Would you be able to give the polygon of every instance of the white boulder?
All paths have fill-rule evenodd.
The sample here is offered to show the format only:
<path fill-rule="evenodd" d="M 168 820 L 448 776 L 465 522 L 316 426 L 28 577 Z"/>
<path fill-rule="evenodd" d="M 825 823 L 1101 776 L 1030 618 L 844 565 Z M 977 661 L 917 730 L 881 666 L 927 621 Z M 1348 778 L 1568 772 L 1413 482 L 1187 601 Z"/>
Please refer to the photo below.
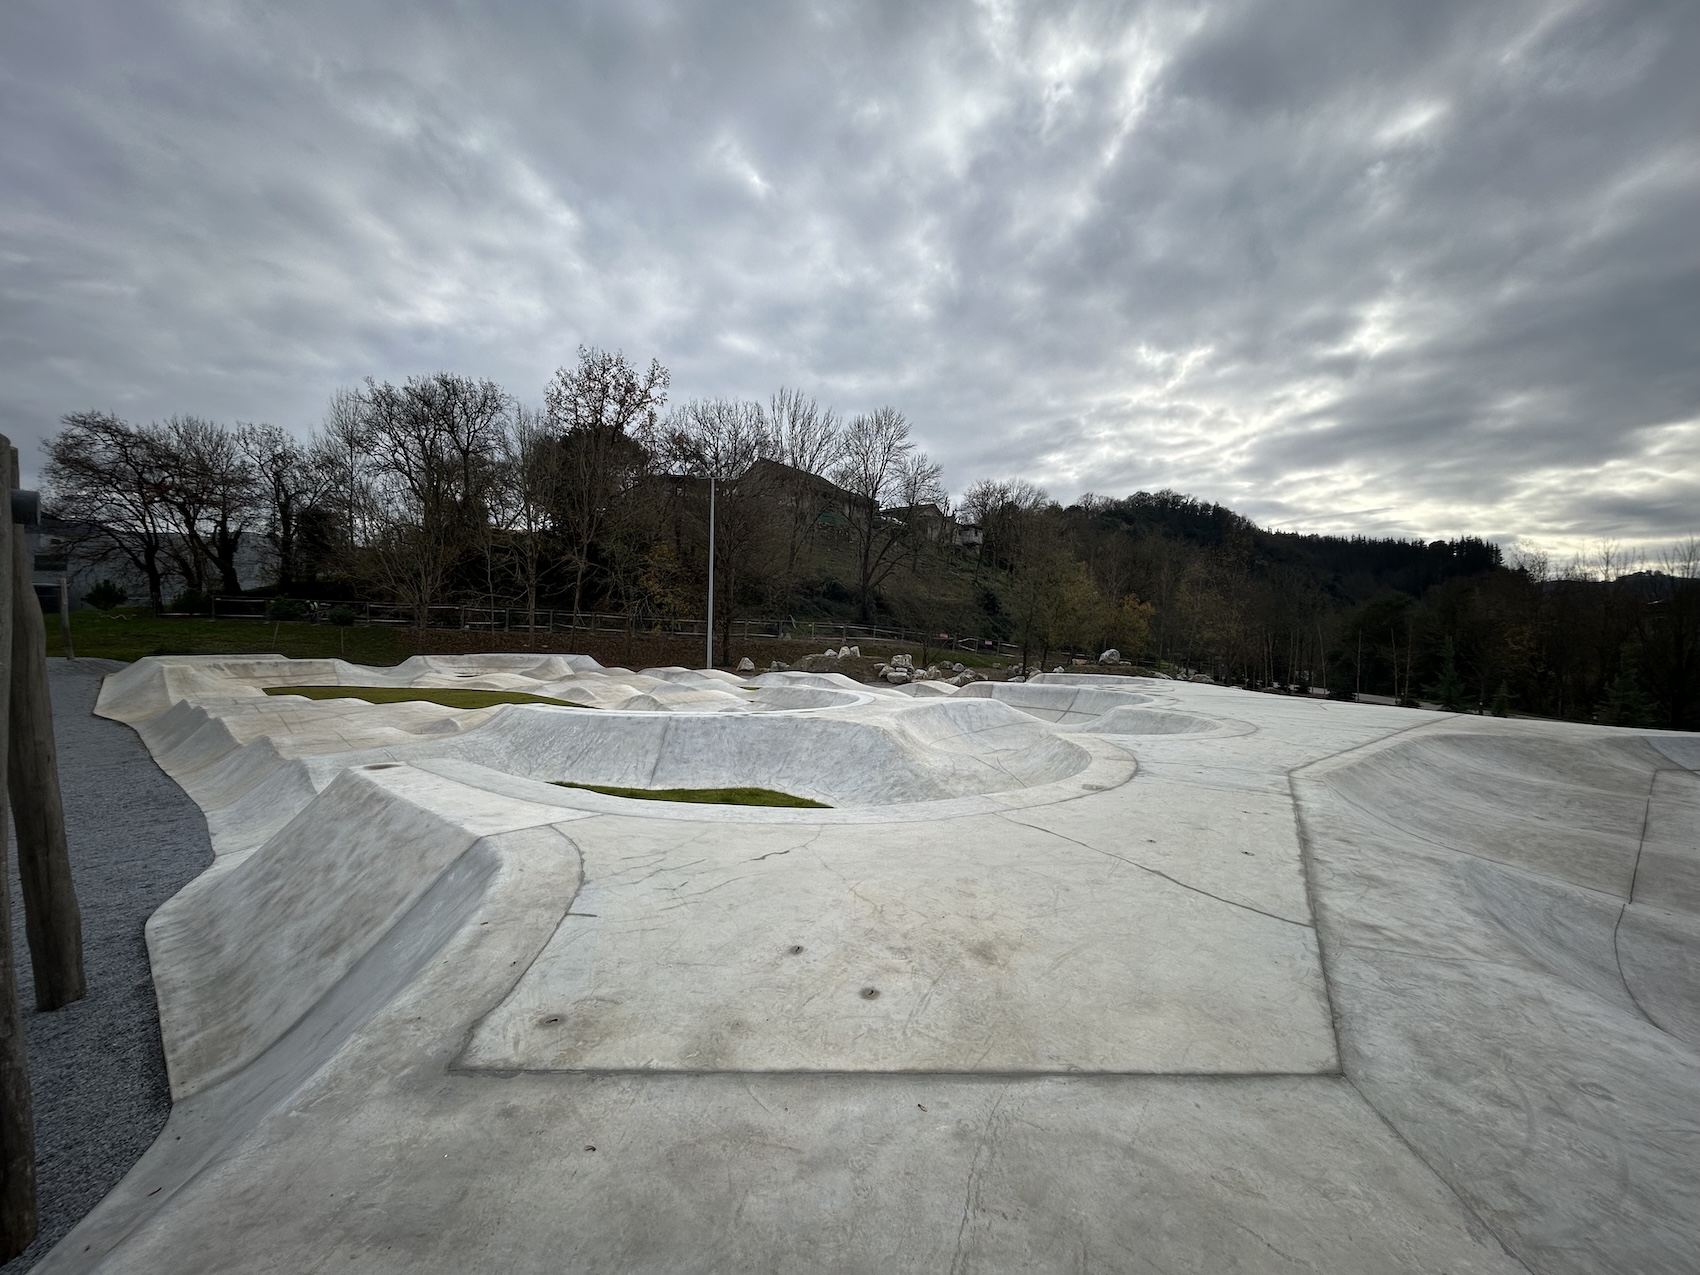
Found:
<path fill-rule="evenodd" d="M 736 667 L 736 671 L 741 672 L 755 672 L 755 664 L 748 656 L 740 659 Z"/>
<path fill-rule="evenodd" d="M 1099 664 L 1104 665 L 1109 665 L 1121 663 L 1121 654 L 1117 648 L 1110 648 L 1101 653 L 1098 660 Z"/>

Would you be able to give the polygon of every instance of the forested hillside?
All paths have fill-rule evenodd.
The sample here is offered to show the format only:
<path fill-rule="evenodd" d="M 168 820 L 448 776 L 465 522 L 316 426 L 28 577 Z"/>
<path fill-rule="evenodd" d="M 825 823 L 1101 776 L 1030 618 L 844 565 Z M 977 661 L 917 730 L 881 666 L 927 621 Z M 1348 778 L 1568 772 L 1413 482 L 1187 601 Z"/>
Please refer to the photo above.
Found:
<path fill-rule="evenodd" d="M 1541 559 L 1504 562 L 1499 547 L 1476 538 L 1428 542 L 1270 532 L 1225 507 L 1167 491 L 1060 504 L 1023 480 L 976 482 L 951 506 L 942 476 L 893 407 L 843 420 L 830 408 L 786 389 L 766 401 L 693 400 L 669 405 L 667 370 L 589 348 L 547 385 L 542 409 L 526 408 L 498 384 L 442 373 L 339 393 L 322 428 L 305 442 L 274 426 L 227 426 L 187 417 L 142 426 L 102 412 L 72 413 L 48 446 L 51 512 L 77 531 L 76 553 L 154 611 L 196 611 L 216 592 L 389 602 L 426 625 L 443 603 L 618 613 L 642 627 L 705 614 L 712 501 L 718 627 L 748 616 L 871 622 L 1016 644 L 1023 664 L 1039 666 L 1117 646 L 1127 657 L 1254 687 L 1313 687 L 1488 710 L 1695 729 L 1700 719 L 1700 542 L 1674 547 L 1647 570 L 1611 551 L 1556 569 Z M 259 556 L 261 580 L 241 571 Z"/>

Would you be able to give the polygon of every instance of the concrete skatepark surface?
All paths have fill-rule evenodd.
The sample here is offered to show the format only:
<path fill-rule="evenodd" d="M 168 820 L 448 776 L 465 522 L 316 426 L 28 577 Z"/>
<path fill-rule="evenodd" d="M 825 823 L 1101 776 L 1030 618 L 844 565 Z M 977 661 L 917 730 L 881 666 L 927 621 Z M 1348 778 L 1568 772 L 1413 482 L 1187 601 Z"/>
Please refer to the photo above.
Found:
<path fill-rule="evenodd" d="M 582 657 L 419 657 L 391 670 L 261 657 L 155 657 L 108 678 L 96 711 L 134 726 L 159 764 L 206 812 L 216 860 L 147 925 L 174 1108 L 164 1133 L 128 1176 L 36 1269 L 54 1271 L 647 1269 L 662 1270 L 1692 1271 L 1700 1254 L 1700 845 L 1700 738 L 1288 699 L 1183 683 L 1058 676 L 917 695 L 828 675 L 604 670 Z M 458 686 L 525 691 L 588 706 L 468 709 L 265 695 L 267 686 Z M 642 787 L 761 785 L 830 803 L 822 810 L 668 806 L 553 786 L 556 780 Z"/>

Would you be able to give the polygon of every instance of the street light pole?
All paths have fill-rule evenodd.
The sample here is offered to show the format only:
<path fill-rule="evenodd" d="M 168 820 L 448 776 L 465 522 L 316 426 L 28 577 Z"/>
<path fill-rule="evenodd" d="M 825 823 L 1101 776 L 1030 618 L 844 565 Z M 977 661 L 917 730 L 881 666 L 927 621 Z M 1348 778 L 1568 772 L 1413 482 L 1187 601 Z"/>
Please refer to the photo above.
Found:
<path fill-rule="evenodd" d="M 714 617 L 715 562 L 715 478 L 711 472 L 710 480 L 709 538 L 708 555 L 708 593 L 706 635 L 707 663 L 705 667 L 711 670 L 714 666 L 714 640 L 713 635 Z"/>

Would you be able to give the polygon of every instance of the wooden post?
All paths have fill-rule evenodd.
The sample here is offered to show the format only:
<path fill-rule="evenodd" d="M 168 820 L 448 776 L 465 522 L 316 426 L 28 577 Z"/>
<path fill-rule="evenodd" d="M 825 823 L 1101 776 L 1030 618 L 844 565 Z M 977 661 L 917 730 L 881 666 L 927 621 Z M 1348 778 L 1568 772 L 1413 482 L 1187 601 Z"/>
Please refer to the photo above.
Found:
<path fill-rule="evenodd" d="M 33 1125 L 26 1044 L 19 1003 L 11 933 L 9 871 L 0 871 L 0 1263 L 19 1255 L 33 1240 L 37 1230 Z M 9 712 L 12 648 L 12 588 L 14 527 L 8 509 L 0 520 L 0 706 Z M 0 870 L 8 859 L 4 803 L 0 803 Z M 0 760 L 7 751 L 7 731 L 0 731 Z M 0 455 L 9 454 L 9 442 L 0 437 Z"/>
<path fill-rule="evenodd" d="M 80 914 L 72 879 L 58 775 L 47 669 L 44 616 L 32 583 L 29 557 L 20 526 L 12 525 L 12 622 L 7 779 L 16 833 L 27 938 L 32 960 L 37 1009 L 47 1013 L 83 998 L 85 991 Z M 8 447 L 10 484 L 15 489 L 19 476 L 17 451 Z"/>
<path fill-rule="evenodd" d="M 75 659 L 70 620 L 70 600 L 68 576 L 61 576 L 59 583 L 59 621 L 62 643 L 62 653 L 65 659 Z"/>

